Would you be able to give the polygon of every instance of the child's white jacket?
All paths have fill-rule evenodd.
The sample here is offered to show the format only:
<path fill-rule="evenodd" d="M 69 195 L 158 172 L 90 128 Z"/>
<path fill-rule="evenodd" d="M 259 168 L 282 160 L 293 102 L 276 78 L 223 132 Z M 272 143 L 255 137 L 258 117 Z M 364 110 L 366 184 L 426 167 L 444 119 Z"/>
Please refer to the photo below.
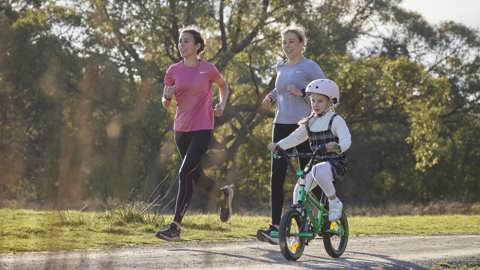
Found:
<path fill-rule="evenodd" d="M 339 141 L 339 145 L 342 153 L 349 149 L 351 142 L 351 135 L 344 119 L 340 115 L 336 115 L 332 123 L 331 130 L 334 135 L 338 137 Z M 302 143 L 308 139 L 308 132 L 305 125 L 301 125 L 288 136 L 277 143 L 283 149 L 288 149 L 298 145 Z M 308 124 L 311 132 L 316 132 L 328 130 L 328 127 L 330 120 L 335 113 L 332 111 L 330 111 L 325 114 L 319 117 L 314 117 L 309 120 Z"/>

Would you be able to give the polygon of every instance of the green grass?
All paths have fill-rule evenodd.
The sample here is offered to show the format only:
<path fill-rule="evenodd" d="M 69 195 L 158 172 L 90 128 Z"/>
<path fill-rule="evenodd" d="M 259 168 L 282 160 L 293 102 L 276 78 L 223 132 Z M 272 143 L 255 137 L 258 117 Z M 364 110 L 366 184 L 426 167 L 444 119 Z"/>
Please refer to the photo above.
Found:
<path fill-rule="evenodd" d="M 480 265 L 464 264 L 455 264 L 449 263 L 445 261 L 441 261 L 433 265 L 431 269 L 434 270 L 445 270 L 449 269 L 462 270 L 480 270 Z"/>
<path fill-rule="evenodd" d="M 415 235 L 455 234 L 480 234 L 480 215 L 416 215 L 414 216 L 383 216 L 369 217 L 355 216 L 349 218 L 350 230 L 355 236 L 364 235 L 406 234 Z"/>
<path fill-rule="evenodd" d="M 0 209 L 0 252 L 61 250 L 110 247 L 136 245 L 162 244 L 164 242 L 154 237 L 155 230 L 169 222 L 172 217 L 139 212 L 136 208 L 126 207 L 114 211 L 100 212 L 54 211 L 45 211 Z M 417 234 L 480 234 L 480 215 L 448 215 L 446 216 L 387 216 L 369 217 L 355 216 L 349 218 L 351 236 L 368 235 Z M 268 225 L 270 219 L 265 216 L 246 216 L 234 215 L 228 223 L 221 223 L 217 215 L 186 215 L 183 224 L 182 240 L 230 240 L 254 237 L 257 229 Z"/>

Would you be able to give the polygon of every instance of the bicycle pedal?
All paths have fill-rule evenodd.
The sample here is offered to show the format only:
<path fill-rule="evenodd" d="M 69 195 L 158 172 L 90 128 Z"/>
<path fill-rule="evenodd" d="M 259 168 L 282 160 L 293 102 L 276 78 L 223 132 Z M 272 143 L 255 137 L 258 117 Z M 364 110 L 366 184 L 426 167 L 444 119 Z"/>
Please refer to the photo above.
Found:
<path fill-rule="evenodd" d="M 315 235 L 311 232 L 301 232 L 298 234 L 300 238 L 313 238 L 314 236 Z"/>
<path fill-rule="evenodd" d="M 330 226 L 330 230 L 334 230 L 333 231 L 338 229 L 338 227 L 339 227 L 337 222 L 335 221 L 331 221 L 329 228 Z"/>

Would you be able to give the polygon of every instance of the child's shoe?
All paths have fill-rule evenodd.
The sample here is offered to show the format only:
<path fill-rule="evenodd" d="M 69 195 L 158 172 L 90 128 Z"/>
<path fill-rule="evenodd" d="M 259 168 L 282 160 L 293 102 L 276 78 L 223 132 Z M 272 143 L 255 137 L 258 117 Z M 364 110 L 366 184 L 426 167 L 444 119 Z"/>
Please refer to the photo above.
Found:
<path fill-rule="evenodd" d="M 338 197 L 333 200 L 329 200 L 329 221 L 337 220 L 341 218 L 342 216 L 343 205 L 341 201 L 340 201 L 338 198 Z"/>

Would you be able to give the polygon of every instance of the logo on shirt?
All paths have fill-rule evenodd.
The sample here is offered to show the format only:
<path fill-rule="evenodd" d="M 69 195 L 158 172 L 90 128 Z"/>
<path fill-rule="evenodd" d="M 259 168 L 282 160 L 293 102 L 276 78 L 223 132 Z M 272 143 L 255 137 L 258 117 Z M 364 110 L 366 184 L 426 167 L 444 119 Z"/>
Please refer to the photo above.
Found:
<path fill-rule="evenodd" d="M 304 73 L 304 71 L 300 70 L 298 70 L 294 73 Z"/>
<path fill-rule="evenodd" d="M 207 71 L 199 71 L 200 74 L 207 74 L 209 72 Z"/>

